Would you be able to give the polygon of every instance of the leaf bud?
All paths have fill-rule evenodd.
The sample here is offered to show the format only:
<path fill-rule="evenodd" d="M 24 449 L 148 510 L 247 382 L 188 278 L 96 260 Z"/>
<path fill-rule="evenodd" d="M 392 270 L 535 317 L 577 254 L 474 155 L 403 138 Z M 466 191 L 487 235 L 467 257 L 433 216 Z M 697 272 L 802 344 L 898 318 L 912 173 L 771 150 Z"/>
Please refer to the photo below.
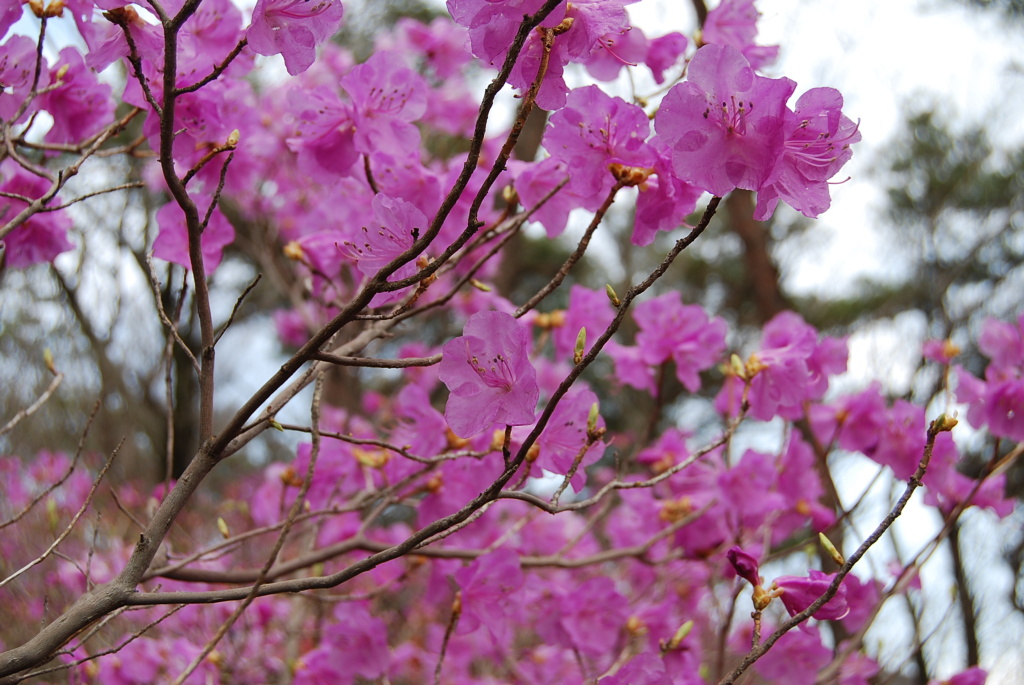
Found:
<path fill-rule="evenodd" d="M 52 530 L 56 530 L 59 522 L 59 513 L 57 503 L 52 497 L 47 499 L 45 508 L 49 524 Z"/>
<path fill-rule="evenodd" d="M 216 523 L 218 530 L 225 539 L 230 538 L 230 533 L 229 528 L 226 522 L 222 517 L 218 516 Z"/>
<path fill-rule="evenodd" d="M 665 652 L 677 650 L 684 639 L 690 634 L 694 626 L 694 620 L 688 620 L 677 629 L 673 636 L 665 646 Z"/>
<path fill-rule="evenodd" d="M 606 293 L 613 306 L 617 309 L 621 304 L 621 302 L 612 286 L 610 284 L 606 284 Z"/>
<path fill-rule="evenodd" d="M 730 372 L 734 375 L 742 379 L 746 379 L 746 368 L 741 359 L 738 355 L 734 353 L 730 357 Z"/>
<path fill-rule="evenodd" d="M 837 565 L 841 566 L 846 562 L 843 556 L 823 532 L 819 532 L 819 540 L 822 546 L 829 554 L 832 559 Z"/>
<path fill-rule="evenodd" d="M 949 416 L 944 413 L 938 416 L 934 421 L 932 425 L 936 433 L 945 432 L 950 432 L 958 423 L 956 416 Z"/>
<path fill-rule="evenodd" d="M 226 141 L 225 147 L 233 149 L 238 143 L 240 139 L 240 132 L 238 129 L 234 129 L 229 135 Z"/>
<path fill-rule="evenodd" d="M 573 360 L 575 364 L 580 364 L 583 358 L 586 344 L 586 328 L 584 327 L 579 330 L 575 344 Z"/>
<path fill-rule="evenodd" d="M 597 428 L 597 423 L 599 416 L 599 404 L 596 402 L 591 405 L 588 415 L 587 428 L 588 435 L 595 432 Z"/>
<path fill-rule="evenodd" d="M 62 81 L 64 77 L 67 73 L 70 67 L 70 64 L 63 64 L 58 70 L 56 74 L 56 81 Z"/>
<path fill-rule="evenodd" d="M 280 432 L 284 432 L 285 430 L 283 426 L 275 419 L 271 418 L 268 422 L 271 427 Z"/>
<path fill-rule="evenodd" d="M 49 370 L 51 374 L 55 375 L 58 373 L 55 367 L 54 362 L 53 356 L 52 352 L 50 348 L 45 348 L 43 351 L 43 358 L 45 366 Z"/>
<path fill-rule="evenodd" d="M 470 285 L 482 292 L 491 292 L 493 288 L 474 278 L 469 281 Z"/>
<path fill-rule="evenodd" d="M 518 197 L 517 193 L 514 188 L 510 185 L 503 187 L 502 194 L 502 198 L 507 204 L 511 205 L 518 202 Z"/>
<path fill-rule="evenodd" d="M 283 246 L 283 254 L 289 259 L 296 261 L 302 261 L 306 258 L 301 244 L 296 241 L 290 241 Z"/>

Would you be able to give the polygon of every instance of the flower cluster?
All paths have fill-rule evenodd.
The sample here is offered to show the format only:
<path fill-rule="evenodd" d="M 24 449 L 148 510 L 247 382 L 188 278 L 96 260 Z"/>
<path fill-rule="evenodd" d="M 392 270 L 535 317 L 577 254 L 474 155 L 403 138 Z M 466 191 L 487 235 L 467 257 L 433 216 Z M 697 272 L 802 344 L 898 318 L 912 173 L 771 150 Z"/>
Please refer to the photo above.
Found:
<path fill-rule="evenodd" d="M 40 642 L 68 648 L 38 657 L 31 668 L 65 666 L 76 683 L 148 683 L 564 682 L 703 685 L 749 653 L 752 639 L 833 594 L 753 666 L 766 683 L 803 683 L 829 668 L 843 685 L 865 685 L 882 670 L 884 656 L 861 641 L 876 607 L 918 590 L 903 559 L 895 581 L 815 569 L 795 551 L 823 532 L 858 537 L 865 509 L 842 501 L 838 462 L 870 464 L 880 477 L 925 487 L 924 503 L 951 522 L 970 506 L 1006 517 L 1013 508 L 995 460 L 975 478 L 960 472 L 961 436 L 927 429 L 926 408 L 884 396 L 878 384 L 843 395 L 831 380 L 847 370 L 847 342 L 821 333 L 796 313 L 783 311 L 755 332 L 681 293 L 663 276 L 697 229 L 640 272 L 663 238 L 692 222 L 704 230 L 719 204 L 712 199 L 699 223 L 691 217 L 706 193 L 756 192 L 752 219 L 769 219 L 780 201 L 811 218 L 830 207 L 829 187 L 862 136 L 834 88 L 811 88 L 789 105 L 797 84 L 756 71 L 776 58 L 778 47 L 758 45 L 754 0 L 724 0 L 709 12 L 701 31 L 648 37 L 630 22 L 629 0 L 447 0 L 450 17 L 401 21 L 365 58 L 330 40 L 344 20 L 342 0 L 258 0 L 248 16 L 229 0 L 165 0 L 140 6 L 113 0 L 33 0 L 0 8 L 1 269 L 47 264 L 74 247 L 68 235 L 109 238 L 76 204 L 130 192 L 117 245 L 155 284 L 156 372 L 125 379 L 158 406 L 158 424 L 138 450 L 172 463 L 186 405 L 199 404 L 195 453 L 180 481 L 166 476 L 156 487 L 110 477 L 97 454 L 0 455 L 0 651 L 0 679 L 31 677 L 18 646 L 42 630 Z M 953 375 L 969 421 L 1002 441 L 1024 441 L 1024 320 L 985 323 L 979 346 L 990 361 L 982 378 L 960 367 Z M 273 320 L 288 358 L 247 402 L 234 402 L 214 364 L 256 296 L 228 291 L 257 262 L 272 282 Z M 612 269 L 583 271 L 591 241 L 649 247 Z M 57 23 L 82 40 L 57 52 L 10 31 L 22 17 L 42 30 Z M 510 159 L 532 108 L 550 111 L 536 153 Z M 584 78 L 609 81 L 623 72 L 663 86 L 627 100 Z M 737 576 L 752 584 L 755 621 L 746 621 L 722 604 Z M 39 401 L 4 418 L 3 436 L 48 402 L 65 375 L 44 355 L 54 384 Z M 534 222 L 549 238 L 530 243 L 559 264 L 519 270 Z M 514 125 L 502 131 L 496 121 L 504 84 L 521 100 Z M 131 179 L 95 192 L 67 183 L 76 175 L 101 184 L 123 162 Z M 92 332 L 105 381 L 121 341 Z M 289 402 L 314 385 L 308 424 L 291 421 Z M 590 223 L 567 259 L 558 240 L 586 212 Z M 817 620 L 841 623 L 840 645 L 820 635 Z M 926 355 L 948 369 L 955 350 L 931 345 Z M 610 220 L 625 200 L 635 209 L 631 226 Z M 787 570 L 766 586 L 759 559 Z M 300 438 L 253 443 L 269 427 Z M 482 102 L 474 93 L 482 69 L 493 82 Z M 971 668 L 949 682 L 978 683 L 985 674 Z M 282 61 L 288 78 L 261 70 Z M 125 78 L 99 74 L 116 63 Z"/>

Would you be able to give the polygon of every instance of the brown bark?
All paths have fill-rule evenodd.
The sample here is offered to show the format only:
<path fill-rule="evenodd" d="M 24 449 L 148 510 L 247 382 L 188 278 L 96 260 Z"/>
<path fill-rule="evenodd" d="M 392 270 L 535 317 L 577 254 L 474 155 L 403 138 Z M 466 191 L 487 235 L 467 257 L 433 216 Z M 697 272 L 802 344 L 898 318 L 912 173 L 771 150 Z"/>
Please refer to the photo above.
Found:
<path fill-rule="evenodd" d="M 745 190 L 735 190 L 728 195 L 725 201 L 728 212 L 730 229 L 743 241 L 745 266 L 757 311 L 759 322 L 763 324 L 788 307 L 779 282 L 779 274 L 769 252 L 770 236 L 764 224 L 752 218 L 754 207 L 753 192 Z"/>

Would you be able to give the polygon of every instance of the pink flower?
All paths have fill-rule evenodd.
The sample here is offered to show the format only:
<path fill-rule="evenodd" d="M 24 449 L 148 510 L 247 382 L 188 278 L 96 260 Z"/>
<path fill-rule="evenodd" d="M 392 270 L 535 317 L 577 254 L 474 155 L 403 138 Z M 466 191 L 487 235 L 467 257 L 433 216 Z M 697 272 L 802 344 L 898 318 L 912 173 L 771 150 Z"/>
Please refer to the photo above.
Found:
<path fill-rule="evenodd" d="M 571 359 L 580 328 L 587 328 L 587 339 L 584 352 L 589 351 L 597 337 L 604 332 L 616 315 L 607 294 L 603 291 L 591 290 L 580 285 L 572 285 L 569 296 L 569 303 L 563 324 L 554 328 L 552 334 L 556 357 L 560 359 Z"/>
<path fill-rule="evenodd" d="M 403 57 L 394 52 L 377 52 L 365 62 L 355 67 L 341 79 L 341 85 L 352 99 L 355 136 L 354 141 L 357 151 L 366 154 L 382 152 L 400 159 L 411 157 L 418 158 L 420 143 L 419 131 L 411 122 L 418 120 L 425 113 L 427 104 L 427 87 L 422 77 L 406 66 Z"/>
<path fill-rule="evenodd" d="M 656 83 L 661 84 L 665 81 L 664 71 L 674 66 L 685 52 L 688 42 L 685 36 L 678 32 L 674 32 L 649 41 L 648 50 L 644 61 L 652 72 L 653 77 Z"/>
<path fill-rule="evenodd" d="M 62 68 L 66 71 L 59 80 L 61 85 L 42 95 L 37 101 L 39 108 L 48 111 L 54 119 L 53 125 L 46 135 L 47 142 L 64 143 L 78 142 L 95 133 L 105 124 L 110 122 L 114 112 L 114 102 L 111 97 L 111 85 L 99 83 L 94 73 L 86 69 L 83 59 L 77 49 L 69 47 L 61 50 L 58 61 L 51 69 L 51 80 L 55 85 L 58 81 L 57 75 Z"/>
<path fill-rule="evenodd" d="M 512 633 L 512 626 L 520 605 L 517 593 L 523 586 L 525 577 L 520 565 L 519 555 L 507 548 L 499 548 L 493 552 L 480 557 L 471 564 L 458 570 L 454 577 L 462 592 L 462 613 L 456 633 L 463 635 L 477 630 L 481 625 L 485 625 L 497 643 L 504 644 Z"/>
<path fill-rule="evenodd" d="M 795 89 L 795 83 L 788 79 L 770 79 L 756 75 L 742 54 L 731 46 L 707 45 L 697 51 L 689 66 L 688 81 L 674 86 L 665 97 L 655 121 L 657 132 L 673 150 L 673 163 L 678 177 L 720 197 L 736 188 L 755 190 L 767 183 L 783 150 L 786 102 Z"/>
<path fill-rule="evenodd" d="M 636 305 L 634 312 L 634 317 L 640 330 L 636 337 L 636 342 L 644 361 L 651 366 L 656 366 L 672 358 L 676 366 L 676 376 L 688 391 L 695 392 L 701 388 L 700 372 L 713 366 L 718 360 L 725 347 L 726 323 L 718 317 L 711 317 L 698 305 L 682 305 L 679 291 L 673 291 Z"/>
<path fill-rule="evenodd" d="M 828 387 L 828 375 L 845 371 L 847 353 L 845 341 L 825 338 L 818 342 L 817 331 L 798 315 L 787 311 L 777 315 L 765 325 L 761 349 L 752 355 L 748 364 L 756 373 L 750 381 L 749 399 L 751 417 L 766 421 L 777 415 L 791 420 L 803 415 L 804 401 L 820 399 Z M 716 408 L 723 412 L 736 412 L 743 386 L 736 376 L 729 376 L 716 400 Z"/>
<path fill-rule="evenodd" d="M 575 389 L 565 394 L 557 405 L 536 444 L 538 451 L 531 475 L 538 477 L 543 475 L 541 469 L 562 475 L 568 474 L 581 450 L 588 444 L 587 422 L 591 407 L 599 401 L 594 392 L 588 389 Z M 585 467 L 597 461 L 601 455 L 603 446 L 599 441 L 590 447 L 582 458 L 570 482 L 572 489 L 578 493 L 582 490 L 586 482 Z M 523 440 L 532 430 L 532 426 L 515 429 L 513 439 Z M 596 427 L 602 429 L 605 424 L 599 415 Z"/>
<path fill-rule="evenodd" d="M 400 199 L 391 198 L 381 194 L 375 194 L 371 203 L 375 226 L 363 227 L 357 242 L 346 242 L 345 246 L 350 256 L 356 260 L 359 271 L 368 276 L 372 276 L 407 250 L 413 245 L 417 232 L 426 228 L 427 220 L 424 214 L 411 204 Z M 411 262 L 402 266 L 390 279 L 397 281 L 416 272 L 416 264 Z"/>
<path fill-rule="evenodd" d="M 302 657 L 302 666 L 295 674 L 295 684 L 310 685 L 322 683 L 352 683 L 356 674 L 368 679 L 376 679 L 387 670 L 391 658 L 387 640 L 387 626 L 383 621 L 370 613 L 367 602 L 339 602 L 334 612 L 336 623 L 329 624 L 324 630 L 320 644 Z"/>
<path fill-rule="evenodd" d="M 668 231 L 683 225 L 687 216 L 693 212 L 703 191 L 679 179 L 672 166 L 671 153 L 660 137 L 655 137 L 650 143 L 658 154 L 653 167 L 654 173 L 638 186 L 639 193 L 637 200 L 632 243 L 638 245 L 647 245 L 653 242 L 658 231 Z"/>
<path fill-rule="evenodd" d="M 835 574 L 828 574 L 812 569 L 807 577 L 785 576 L 775 579 L 773 586 L 783 590 L 780 598 L 791 616 L 801 613 L 826 592 L 833 580 Z M 833 597 L 814 613 L 813 617 L 819 620 L 838 620 L 846 616 L 849 612 L 845 585 L 841 584 Z"/>
<path fill-rule="evenodd" d="M 32 89 L 36 56 L 36 43 L 23 35 L 13 35 L 4 43 L 0 52 L 0 81 L 3 85 L 0 95 L 0 119 L 9 120 L 15 115 Z M 48 77 L 43 75 L 37 87 L 41 89 L 46 86 Z M 19 121 L 26 120 L 34 108 L 30 108 L 22 114 Z M 42 74 L 47 74 L 44 60 Z"/>
<path fill-rule="evenodd" d="M 595 85 L 573 90 L 568 96 L 565 107 L 551 115 L 551 125 L 545 132 L 544 145 L 554 158 L 561 160 L 567 165 L 572 190 L 582 195 L 605 193 L 615 182 L 608 168 L 612 164 L 630 167 L 650 167 L 656 159 L 654 152 L 645 141 L 650 135 L 650 120 L 640 107 L 607 95 Z"/>
<path fill-rule="evenodd" d="M 803 631 L 791 631 L 782 636 L 775 646 L 756 662 L 754 668 L 764 678 L 777 685 L 815 685 L 817 672 L 832 660 L 832 650 L 824 646 L 816 628 Z"/>
<path fill-rule="evenodd" d="M 499 66 L 515 36 L 524 15 L 533 14 L 543 5 L 543 0 L 508 0 L 504 2 L 495 2 L 491 0 L 447 0 L 447 7 L 456 23 L 468 29 L 473 54 L 492 66 Z M 560 12 L 557 8 L 548 18 L 558 17 L 552 25 L 556 24 L 561 20 Z M 546 25 L 552 22 L 546 21 Z"/>
<path fill-rule="evenodd" d="M 6 248 L 6 265 L 11 268 L 24 268 L 33 264 L 53 261 L 57 255 L 73 248 L 66 236 L 71 227 L 71 221 L 63 211 L 37 213 L 7 235 L 3 242 Z M 7 162 L 1 168 L 6 179 L 0 185 L 0 191 L 34 200 L 44 195 L 51 187 L 47 180 L 29 174 L 12 162 Z M 14 198 L 0 197 L 0 225 L 9 221 L 26 208 L 27 203 Z"/>
<path fill-rule="evenodd" d="M 975 666 L 959 673 L 946 680 L 938 681 L 930 681 L 930 685 L 985 685 L 988 673 L 979 667 Z"/>
<path fill-rule="evenodd" d="M 974 426 L 987 425 L 993 435 L 1024 441 L 1024 316 L 1020 316 L 1016 325 L 991 319 L 985 322 L 979 342 L 980 349 L 992 360 L 985 371 L 985 380 L 980 380 L 958 366 L 958 399 L 969 404 L 968 417 Z"/>
<path fill-rule="evenodd" d="M 170 202 L 162 207 L 157 213 L 159 232 L 153 246 L 153 255 L 159 259 L 175 263 L 191 270 L 192 266 L 189 254 L 188 236 L 183 213 L 177 202 Z M 209 222 L 203 230 L 201 238 L 201 250 L 206 271 L 210 274 L 219 265 L 225 247 L 234 241 L 235 236 L 234 229 L 221 212 L 216 207 L 210 216 Z M 208 200 L 204 203 L 202 198 L 196 197 L 201 219 L 205 214 Z"/>
<path fill-rule="evenodd" d="M 528 359 L 529 331 L 510 315 L 502 312 L 490 311 L 475 314 L 467 321 L 463 336 L 449 341 L 442 349 L 442 360 L 439 366 L 439 376 L 450 392 L 444 416 L 452 430 L 461 437 L 467 438 L 481 433 L 496 423 L 503 425 L 527 425 L 533 423 L 539 394 L 536 371 Z"/>
<path fill-rule="evenodd" d="M 830 88 L 815 88 L 803 94 L 797 102 L 796 112 L 786 111 L 785 138 L 782 156 L 771 181 L 759 189 L 754 215 L 755 220 L 766 220 L 771 216 L 780 198 L 806 216 L 815 218 L 830 207 L 829 181 L 852 156 L 850 146 L 860 140 L 859 126 L 842 114 L 843 97 L 837 90 Z"/>
<path fill-rule="evenodd" d="M 12 2 L 2 9 L 0 9 L 0 40 L 4 37 L 12 25 L 22 17 L 24 6 L 22 3 Z"/>
<path fill-rule="evenodd" d="M 945 365 L 948 365 L 952 359 L 960 353 L 960 349 L 951 340 L 948 339 L 944 340 L 929 340 L 923 343 L 922 354 L 925 358 Z"/>
<path fill-rule="evenodd" d="M 749 62 L 752 68 L 756 69 L 776 61 L 779 51 L 779 46 L 762 46 L 754 44 L 757 33 L 756 22 L 761 15 L 754 6 L 754 0 L 723 0 L 717 7 L 708 12 L 702 31 L 702 39 L 703 43 L 725 45 L 738 49 Z"/>
<path fill-rule="evenodd" d="M 316 46 L 327 40 L 340 26 L 343 15 L 343 6 L 339 0 L 257 0 L 252 17 L 252 22 L 246 33 L 249 47 L 258 54 L 267 55 L 282 54 L 289 74 L 296 75 L 308 69 L 316 59 Z"/>

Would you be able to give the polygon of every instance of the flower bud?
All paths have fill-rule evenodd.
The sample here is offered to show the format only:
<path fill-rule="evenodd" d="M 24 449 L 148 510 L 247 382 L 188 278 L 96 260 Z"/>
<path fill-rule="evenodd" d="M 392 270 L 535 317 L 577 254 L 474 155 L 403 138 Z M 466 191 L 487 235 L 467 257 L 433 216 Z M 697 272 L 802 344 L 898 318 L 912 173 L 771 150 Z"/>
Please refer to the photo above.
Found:
<path fill-rule="evenodd" d="M 737 546 L 728 549 L 727 558 L 737 574 L 749 582 L 755 587 L 760 586 L 761 582 L 759 575 L 759 564 L 757 559 Z"/>
<path fill-rule="evenodd" d="M 296 472 L 292 466 L 288 466 L 280 475 L 280 480 L 285 486 L 292 487 L 300 487 L 303 483 L 302 479 Z"/>

